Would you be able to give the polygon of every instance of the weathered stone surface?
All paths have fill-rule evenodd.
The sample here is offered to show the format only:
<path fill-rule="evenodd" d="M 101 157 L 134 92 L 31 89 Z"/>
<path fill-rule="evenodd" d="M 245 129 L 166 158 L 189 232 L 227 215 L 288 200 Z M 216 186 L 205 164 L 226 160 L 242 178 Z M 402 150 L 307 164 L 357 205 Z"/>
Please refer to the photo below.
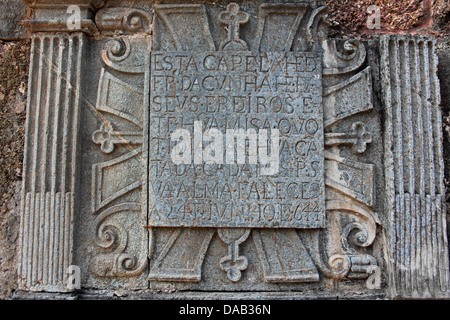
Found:
<path fill-rule="evenodd" d="M 284 297 L 349 297 L 353 295 L 372 297 L 447 297 L 448 272 L 447 249 L 442 205 L 443 177 L 438 87 L 433 41 L 419 38 L 366 41 L 326 39 L 326 8 L 321 0 L 293 3 L 256 1 L 240 3 L 199 1 L 195 3 L 139 3 L 128 11 L 129 1 L 116 1 L 104 5 L 97 1 L 81 1 L 82 24 L 79 30 L 69 30 L 62 19 L 53 19 L 66 8 L 56 0 L 35 5 L 36 13 L 26 24 L 34 34 L 31 65 L 21 229 L 20 288 L 25 291 L 72 292 L 67 270 L 79 266 L 82 289 L 126 292 L 133 290 L 151 298 L 158 292 L 188 291 L 185 296 L 204 297 L 203 292 L 250 292 L 272 292 Z M 250 160 L 252 146 L 262 147 L 260 143 L 240 142 L 246 164 L 227 164 L 225 129 L 253 129 L 259 140 L 263 130 L 280 133 L 279 170 L 263 174 L 264 163 Z M 217 148 L 208 155 L 217 161 L 217 150 L 222 150 L 223 164 L 205 162 L 205 152 L 220 137 L 226 150 Z M 190 146 L 178 150 L 172 134 L 179 128 L 192 139 Z M 429 295 L 414 289 L 417 263 L 429 287 Z M 421 237 L 432 236 L 420 255 L 412 249 L 418 243 L 414 231 L 421 230 Z M 408 209 L 417 202 L 422 207 L 420 225 Z M 401 54 L 390 51 L 389 42 L 404 44 Z M 425 144 L 403 138 L 413 134 L 427 140 Z M 264 151 L 276 149 L 273 144 L 264 143 Z M 418 90 L 419 77 L 425 78 L 424 87 Z M 233 143 L 230 156 L 240 156 Z M 173 160 L 189 149 L 189 157 Z M 396 100 L 389 99 L 387 92 L 396 92 Z M 400 65 L 389 63 L 402 57 Z"/>
<path fill-rule="evenodd" d="M 447 294 L 449 282 L 445 208 L 444 203 L 444 159 L 442 147 L 443 142 L 440 103 L 440 90 L 437 72 L 436 42 L 428 39 L 401 37 L 383 37 L 382 42 L 382 70 L 386 111 L 385 154 L 386 160 L 386 203 L 390 213 L 391 233 L 390 237 L 393 286 L 394 295 L 421 297 L 439 296 Z"/>
<path fill-rule="evenodd" d="M 324 161 L 321 92 L 321 60 L 311 53 L 204 52 L 188 52 L 168 53 L 154 52 L 152 56 L 151 66 L 150 109 L 149 201 L 151 205 L 149 220 L 151 226 L 203 227 L 316 228 L 324 227 L 325 200 L 323 170 Z M 281 158 L 274 168 L 261 163 L 261 136 L 257 137 L 257 132 L 263 129 L 267 130 L 267 138 L 273 128 L 279 129 Z M 178 129 L 188 130 L 193 150 L 188 163 L 174 164 L 171 158 L 171 133 Z M 219 159 L 196 159 L 208 156 L 206 147 L 195 145 L 197 139 L 204 140 L 209 133 L 219 140 Z M 238 148 L 245 145 L 246 137 L 259 151 L 253 164 L 250 159 L 240 162 Z M 233 130 L 242 130 L 242 138 Z M 271 139 L 262 142 L 271 147 Z"/>
<path fill-rule="evenodd" d="M 27 38 L 27 32 L 25 28 L 21 25 L 21 21 L 27 16 L 28 10 L 27 6 L 23 1 L 19 0 L 0 0 L 0 6 L 2 9 L 0 13 L 0 39 L 5 40 L 14 40 Z"/>
<path fill-rule="evenodd" d="M 0 43 L 0 49 L 0 138 L 0 161 L 2 169 L 0 175 L 0 185 L 1 189 L 0 208 L 0 299 L 8 299 L 17 288 L 17 267 L 18 263 L 21 204 L 21 188 L 23 148 L 24 126 L 26 116 L 27 84 L 27 79 L 29 60 L 29 41 L 24 41 Z"/>
<path fill-rule="evenodd" d="M 72 264 L 74 213 L 78 206 L 75 196 L 79 187 L 77 183 L 79 130 L 80 112 L 81 66 L 83 55 L 84 34 L 74 34 L 70 35 L 35 35 L 32 40 L 29 87 L 24 165 L 25 178 L 23 182 L 23 189 L 21 229 L 19 277 L 19 287 L 32 290 L 59 291 L 66 291 L 67 268 Z"/>

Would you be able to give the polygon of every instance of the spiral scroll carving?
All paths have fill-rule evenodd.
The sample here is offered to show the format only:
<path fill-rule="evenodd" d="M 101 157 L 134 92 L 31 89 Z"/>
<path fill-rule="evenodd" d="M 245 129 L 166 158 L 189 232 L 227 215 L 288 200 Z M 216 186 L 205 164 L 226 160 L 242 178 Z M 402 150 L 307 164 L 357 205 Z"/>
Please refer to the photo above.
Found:
<path fill-rule="evenodd" d="M 130 54 L 131 48 L 129 40 L 126 38 L 119 38 L 117 39 L 113 39 L 107 42 L 102 51 L 102 58 L 105 63 L 109 66 L 114 62 L 119 62 L 125 60 Z"/>
<path fill-rule="evenodd" d="M 359 247 L 367 247 L 372 244 L 369 240 L 369 232 L 365 226 L 359 223 L 351 223 L 345 227 L 342 233 L 342 243 L 344 248 L 350 253 L 357 254 L 356 250 L 350 245 L 353 245 Z M 358 232 L 353 233 L 356 229 Z"/>
<path fill-rule="evenodd" d="M 144 240 L 137 256 L 130 253 L 124 252 L 127 248 L 129 227 L 120 224 L 117 220 L 120 215 L 124 214 L 128 215 L 134 212 L 139 214 L 141 210 L 141 205 L 133 203 L 124 203 L 126 204 L 117 205 L 106 210 L 96 219 L 95 241 L 96 245 L 102 249 L 106 253 L 101 253 L 94 257 L 93 261 L 93 271 L 96 275 L 103 276 L 134 276 L 140 274 L 147 265 L 147 252 L 144 247 L 146 242 Z M 145 238 L 145 232 L 143 227 L 142 232 Z"/>
<path fill-rule="evenodd" d="M 329 258 L 328 263 L 332 271 L 332 273 L 330 277 L 336 279 L 343 279 L 347 275 L 350 270 L 351 264 L 350 258 L 348 256 L 344 255 L 334 255 Z"/>
<path fill-rule="evenodd" d="M 323 70 L 323 74 L 326 76 L 343 75 L 355 71 L 362 66 L 366 59 L 367 52 L 363 43 L 359 41 L 355 40 L 349 40 L 345 41 L 342 48 L 342 52 L 337 49 L 336 40 L 328 40 L 326 46 L 324 63 L 325 67 Z"/>
<path fill-rule="evenodd" d="M 129 10 L 122 20 L 124 30 L 129 31 L 135 32 L 141 30 L 142 30 L 148 33 L 150 32 L 150 27 L 151 23 L 150 19 L 148 15 L 139 10 L 133 9 L 135 10 Z"/>
<path fill-rule="evenodd" d="M 95 18 L 96 24 L 100 31 L 103 32 L 116 34 L 139 33 L 151 34 L 151 28 L 152 16 L 151 12 L 139 9 L 126 7 L 114 7 L 112 8 L 104 8 L 97 13 Z"/>

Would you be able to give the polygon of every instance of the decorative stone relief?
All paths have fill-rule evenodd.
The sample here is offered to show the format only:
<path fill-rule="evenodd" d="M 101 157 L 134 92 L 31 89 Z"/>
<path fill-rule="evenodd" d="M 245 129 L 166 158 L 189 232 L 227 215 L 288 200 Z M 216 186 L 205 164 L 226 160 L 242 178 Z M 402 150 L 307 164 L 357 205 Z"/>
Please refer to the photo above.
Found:
<path fill-rule="evenodd" d="M 402 37 L 384 37 L 381 42 L 382 53 L 381 58 L 384 89 L 383 94 L 386 106 L 385 158 L 386 174 L 386 204 L 389 209 L 390 234 L 389 241 L 391 248 L 390 260 L 392 264 L 392 289 L 395 295 L 414 297 L 446 296 L 448 289 L 448 258 L 444 200 L 442 140 L 442 120 L 440 108 L 439 82 L 437 78 L 437 59 L 435 53 L 435 41 L 424 38 Z"/>
<path fill-rule="evenodd" d="M 92 133 L 92 142 L 98 145 L 100 150 L 109 156 L 109 160 L 92 165 L 92 213 L 97 216 L 95 223 L 96 246 L 102 251 L 92 258 L 90 268 L 95 275 L 103 277 L 131 277 L 141 274 L 148 264 L 149 244 L 148 232 L 145 228 L 147 221 L 146 210 L 142 203 L 122 199 L 126 195 L 142 191 L 146 186 L 143 176 L 146 169 L 144 136 L 143 129 L 146 118 L 144 108 L 146 101 L 145 68 L 149 66 L 145 55 L 148 51 L 149 41 L 144 37 L 135 41 L 126 37 L 107 41 L 101 51 L 101 59 L 105 66 L 101 69 L 95 110 L 97 117 L 103 121 L 98 129 Z M 133 11 L 124 16 L 133 21 L 132 15 L 142 18 L 144 13 L 140 11 Z M 123 75 L 131 74 L 140 81 L 129 83 Z M 125 150 L 119 154 L 113 151 L 121 144 Z M 99 12 L 101 18 L 109 17 L 103 10 Z M 138 238 L 138 244 L 131 243 Z M 134 30 L 126 26 L 126 31 Z"/>
<path fill-rule="evenodd" d="M 21 231 L 21 262 L 19 266 L 19 284 L 21 288 L 37 291 L 66 291 L 67 268 L 72 264 L 74 215 L 78 207 L 77 202 L 77 175 L 78 171 L 77 154 L 79 150 L 80 95 L 82 64 L 84 53 L 85 36 L 79 33 L 68 35 L 34 35 L 32 41 L 31 64 L 29 87 L 24 164 L 26 175 L 23 185 L 23 193 Z"/>
<path fill-rule="evenodd" d="M 369 297 L 448 297 L 448 255 L 446 239 L 439 97 L 434 42 L 428 39 L 385 37 L 379 42 L 327 39 L 327 12 L 324 0 L 287 3 L 268 2 L 166 4 L 117 2 L 79 1 L 82 12 L 81 30 L 68 30 L 61 20 L 48 18 L 65 10 L 65 5 L 55 0 L 47 0 L 39 4 L 29 4 L 37 11 L 34 18 L 24 23 L 34 34 L 31 62 L 21 240 L 22 246 L 19 274 L 22 291 L 71 291 L 67 287 L 67 268 L 73 264 L 81 266 L 83 290 L 139 290 L 143 293 L 165 290 L 196 292 L 289 292 L 292 296 L 331 297 L 356 293 Z M 278 150 L 279 163 L 273 171 L 272 161 L 261 161 L 261 154 L 268 158 Z M 175 163 L 174 157 L 189 151 L 189 156 Z M 175 131 L 184 129 L 182 139 L 173 139 Z M 181 141 L 190 143 L 183 149 L 175 149 Z M 244 137 L 230 135 L 237 128 Z M 223 155 L 211 146 L 223 147 Z"/>

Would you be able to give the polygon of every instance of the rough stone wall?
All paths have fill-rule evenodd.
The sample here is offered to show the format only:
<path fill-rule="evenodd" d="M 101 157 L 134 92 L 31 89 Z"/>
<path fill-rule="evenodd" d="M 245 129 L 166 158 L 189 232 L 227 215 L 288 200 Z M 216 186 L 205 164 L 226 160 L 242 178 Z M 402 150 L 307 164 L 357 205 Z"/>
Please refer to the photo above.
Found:
<path fill-rule="evenodd" d="M 18 245 L 20 193 L 22 168 L 24 125 L 25 121 L 28 66 L 29 60 L 29 41 L 16 41 L 0 42 L 0 207 L 0 299 L 9 299 L 17 287 L 16 272 Z M 331 36 L 337 37 L 362 38 L 374 38 L 374 32 L 366 28 L 366 11 L 368 6 L 374 4 L 379 5 L 382 11 L 381 30 L 376 33 L 405 33 L 428 34 L 436 36 L 439 40 L 439 76 L 441 80 L 442 106 L 444 118 L 444 126 L 447 132 L 444 144 L 446 165 L 446 183 L 450 193 L 450 84 L 447 77 L 450 72 L 450 6 L 447 0 L 402 1 L 398 0 L 328 0 Z M 9 26 L 11 30 L 21 30 L 13 25 L 18 21 L 17 15 L 10 12 L 5 16 L 0 16 L 0 22 Z M 0 39 L 17 39 L 23 37 L 23 33 L 19 36 L 11 34 L 1 34 Z M 18 4 L 17 8 L 18 12 L 24 13 L 22 5 Z M 13 9 L 14 5 L 9 4 L 9 9 Z M 450 197 L 448 201 L 450 208 Z"/>
<path fill-rule="evenodd" d="M 331 23 L 331 28 L 337 36 L 346 36 L 360 38 L 369 38 L 376 34 L 391 33 L 391 34 L 402 33 L 432 35 L 441 38 L 449 35 L 450 27 L 449 21 L 450 17 L 450 6 L 447 0 L 434 0 L 413 1 L 391 0 L 329 0 L 327 2 L 329 9 L 329 19 Z M 367 8 L 372 5 L 378 5 L 381 11 L 381 30 L 369 30 L 367 27 Z"/>
<path fill-rule="evenodd" d="M 24 27 L 20 23 L 21 20 L 30 13 L 26 5 L 20 0 L 0 0 L 0 39 L 5 40 L 9 40 L 26 39 L 27 33 Z"/>
<path fill-rule="evenodd" d="M 19 229 L 20 217 L 19 213 L 23 150 L 24 129 L 26 113 L 26 101 L 29 57 L 29 41 L 19 41 L 15 42 L 0 42 L 0 191 L 0 298 L 8 298 L 17 286 L 16 274 Z"/>

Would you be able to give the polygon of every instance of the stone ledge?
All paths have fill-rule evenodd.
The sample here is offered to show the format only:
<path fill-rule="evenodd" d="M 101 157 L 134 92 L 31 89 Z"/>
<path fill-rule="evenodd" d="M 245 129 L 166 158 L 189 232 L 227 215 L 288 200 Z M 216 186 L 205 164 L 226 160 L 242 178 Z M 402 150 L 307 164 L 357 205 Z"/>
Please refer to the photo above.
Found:
<path fill-rule="evenodd" d="M 152 292 L 147 290 L 139 291 L 130 291 L 120 290 L 116 291 L 102 290 L 84 290 L 71 293 L 50 293 L 38 292 L 34 293 L 22 291 L 16 292 L 11 299 L 16 300 L 384 300 L 388 298 L 383 294 L 375 294 L 371 295 L 363 294 L 350 297 L 346 295 L 331 294 L 325 295 L 305 295 L 300 292 L 206 292 L 200 292 L 192 291 L 168 293 Z"/>

